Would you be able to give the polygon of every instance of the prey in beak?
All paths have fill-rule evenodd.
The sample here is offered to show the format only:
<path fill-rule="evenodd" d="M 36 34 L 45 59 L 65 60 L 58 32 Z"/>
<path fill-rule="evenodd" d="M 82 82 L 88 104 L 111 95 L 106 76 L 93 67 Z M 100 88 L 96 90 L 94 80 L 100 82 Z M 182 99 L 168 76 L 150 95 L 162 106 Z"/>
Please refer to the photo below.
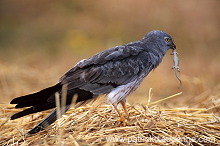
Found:
<path fill-rule="evenodd" d="M 174 56 L 173 57 L 174 66 L 171 68 L 175 70 L 175 74 L 180 83 L 180 86 L 177 88 L 181 88 L 182 86 L 182 82 L 180 78 L 179 77 L 178 72 L 180 72 L 179 64 L 178 53 L 176 51 L 176 45 L 174 44 L 170 47 L 172 50 L 172 54 L 170 54 Z"/>

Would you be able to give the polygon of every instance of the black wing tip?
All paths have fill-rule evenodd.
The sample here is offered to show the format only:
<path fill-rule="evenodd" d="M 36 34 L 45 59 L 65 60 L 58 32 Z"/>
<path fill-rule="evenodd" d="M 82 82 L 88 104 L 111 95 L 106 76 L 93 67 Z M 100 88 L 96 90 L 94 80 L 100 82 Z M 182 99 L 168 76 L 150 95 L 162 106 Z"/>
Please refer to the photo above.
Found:
<path fill-rule="evenodd" d="M 17 114 L 15 114 L 11 116 L 10 120 L 14 120 L 18 118 L 19 118 Z"/>
<path fill-rule="evenodd" d="M 44 126 L 41 126 L 39 125 L 37 126 L 32 129 L 27 133 L 26 134 L 27 136 L 31 136 L 41 131 L 45 130 Z M 11 116 L 10 120 L 14 120 L 20 117 L 21 116 L 19 116 L 16 114 L 15 114 Z"/>
<path fill-rule="evenodd" d="M 49 95 L 53 94 L 54 93 L 60 89 L 61 87 L 62 89 L 62 85 L 61 82 L 58 82 L 58 83 L 50 87 L 44 89 L 37 92 L 33 93 L 18 97 L 14 98 L 10 103 L 11 104 L 19 104 L 17 103 L 22 102 L 30 99 L 37 96 L 42 96 L 42 93 L 44 96 L 45 92 L 49 92 L 50 93 Z"/>
<path fill-rule="evenodd" d="M 32 135 L 44 130 L 46 129 L 42 126 L 37 126 L 35 127 L 28 132 L 27 135 Z"/>
<path fill-rule="evenodd" d="M 9 103 L 12 104 L 18 104 L 17 98 L 15 98 Z"/>
<path fill-rule="evenodd" d="M 23 106 L 18 103 L 17 104 L 15 107 L 16 108 L 23 108 L 25 106 Z"/>
<path fill-rule="evenodd" d="M 31 94 L 28 95 L 20 96 L 13 99 L 12 100 L 10 103 L 11 104 L 20 104 L 18 103 L 24 101 L 24 99 L 22 98 L 30 95 L 33 95 Z"/>

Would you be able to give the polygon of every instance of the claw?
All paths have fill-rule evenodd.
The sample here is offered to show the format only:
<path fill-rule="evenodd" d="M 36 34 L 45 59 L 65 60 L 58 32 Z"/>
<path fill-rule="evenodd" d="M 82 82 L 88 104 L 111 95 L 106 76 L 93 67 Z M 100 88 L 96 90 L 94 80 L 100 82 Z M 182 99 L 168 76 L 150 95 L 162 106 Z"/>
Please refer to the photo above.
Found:
<path fill-rule="evenodd" d="M 117 122 L 122 123 L 125 128 L 126 124 L 126 119 L 122 116 L 121 115 L 120 119 L 117 120 Z"/>
<path fill-rule="evenodd" d="M 120 112 L 116 106 L 117 105 L 112 104 L 115 109 L 116 110 L 118 114 L 120 119 L 116 121 L 118 122 L 122 122 L 123 126 L 126 126 L 126 121 L 129 117 L 129 116 L 125 102 L 121 101 L 119 103 L 121 104 L 125 113 L 126 117 L 124 118 L 122 114 Z"/>

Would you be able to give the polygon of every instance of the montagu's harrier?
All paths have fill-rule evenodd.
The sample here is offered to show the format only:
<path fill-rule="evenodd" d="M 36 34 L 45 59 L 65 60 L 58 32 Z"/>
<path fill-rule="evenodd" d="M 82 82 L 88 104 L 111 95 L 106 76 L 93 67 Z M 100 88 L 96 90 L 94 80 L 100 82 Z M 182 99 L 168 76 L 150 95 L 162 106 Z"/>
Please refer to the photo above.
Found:
<path fill-rule="evenodd" d="M 126 115 L 128 115 L 125 104 L 127 96 L 136 90 L 146 76 L 161 63 L 163 57 L 169 49 L 175 50 L 176 47 L 171 36 L 161 31 L 156 30 L 148 33 L 140 40 L 123 45 L 114 47 L 101 52 L 88 59 L 83 60 L 78 63 L 71 69 L 62 76 L 57 84 L 35 93 L 15 98 L 11 102 L 11 104 L 18 104 L 14 107 L 17 108 L 30 107 L 13 115 L 10 120 L 12 120 L 34 113 L 55 108 L 56 108 L 56 104 L 55 93 L 59 93 L 60 101 L 62 103 L 62 90 L 64 86 L 66 90 L 65 102 L 64 107 L 61 107 L 61 114 L 64 114 L 70 107 L 74 95 L 78 95 L 75 103 L 81 105 L 87 103 L 100 95 L 105 94 L 108 102 L 114 106 L 121 117 L 121 115 L 116 107 L 120 103 L 124 109 Z M 28 134 L 34 134 L 44 129 L 53 123 L 57 118 L 57 109 L 55 109 L 41 122 L 28 132 Z"/>

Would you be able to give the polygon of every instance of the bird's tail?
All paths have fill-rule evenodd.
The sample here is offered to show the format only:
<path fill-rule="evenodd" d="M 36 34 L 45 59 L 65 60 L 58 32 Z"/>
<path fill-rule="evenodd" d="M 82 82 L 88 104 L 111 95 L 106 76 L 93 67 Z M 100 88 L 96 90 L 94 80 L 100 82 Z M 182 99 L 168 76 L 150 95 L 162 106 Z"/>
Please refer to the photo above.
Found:
<path fill-rule="evenodd" d="M 16 98 L 11 101 L 10 104 L 18 104 L 14 107 L 16 108 L 31 107 L 27 109 L 26 109 L 11 116 L 11 120 L 13 120 L 30 114 L 46 110 L 54 108 L 56 106 L 55 101 L 55 100 L 52 102 L 48 102 L 48 99 L 53 97 L 55 93 L 60 91 L 62 87 L 63 86 L 59 83 L 51 87 L 47 88 L 35 93 L 19 97 Z"/>
<path fill-rule="evenodd" d="M 11 104 L 18 104 L 14 107 L 17 108 L 30 107 L 26 109 L 11 116 L 11 120 L 13 120 L 30 114 L 54 108 L 56 108 L 56 102 L 55 93 L 57 92 L 61 95 L 62 95 L 62 89 L 63 85 L 59 83 L 51 87 L 47 88 L 35 93 L 19 97 L 16 98 L 11 101 Z M 77 99 L 76 99 L 75 103 L 82 104 L 93 99 L 97 96 L 92 94 L 94 93 L 77 88 L 74 88 L 72 89 L 68 89 L 66 93 L 66 97 L 65 104 L 61 103 L 64 101 L 62 101 L 63 97 L 59 96 L 60 104 L 60 115 L 64 114 L 70 107 L 74 95 L 77 95 Z M 27 133 L 29 134 L 33 134 L 38 132 L 44 129 L 50 125 L 58 119 L 57 113 L 58 109 L 56 109 L 53 111 L 42 121 L 31 130 Z"/>

